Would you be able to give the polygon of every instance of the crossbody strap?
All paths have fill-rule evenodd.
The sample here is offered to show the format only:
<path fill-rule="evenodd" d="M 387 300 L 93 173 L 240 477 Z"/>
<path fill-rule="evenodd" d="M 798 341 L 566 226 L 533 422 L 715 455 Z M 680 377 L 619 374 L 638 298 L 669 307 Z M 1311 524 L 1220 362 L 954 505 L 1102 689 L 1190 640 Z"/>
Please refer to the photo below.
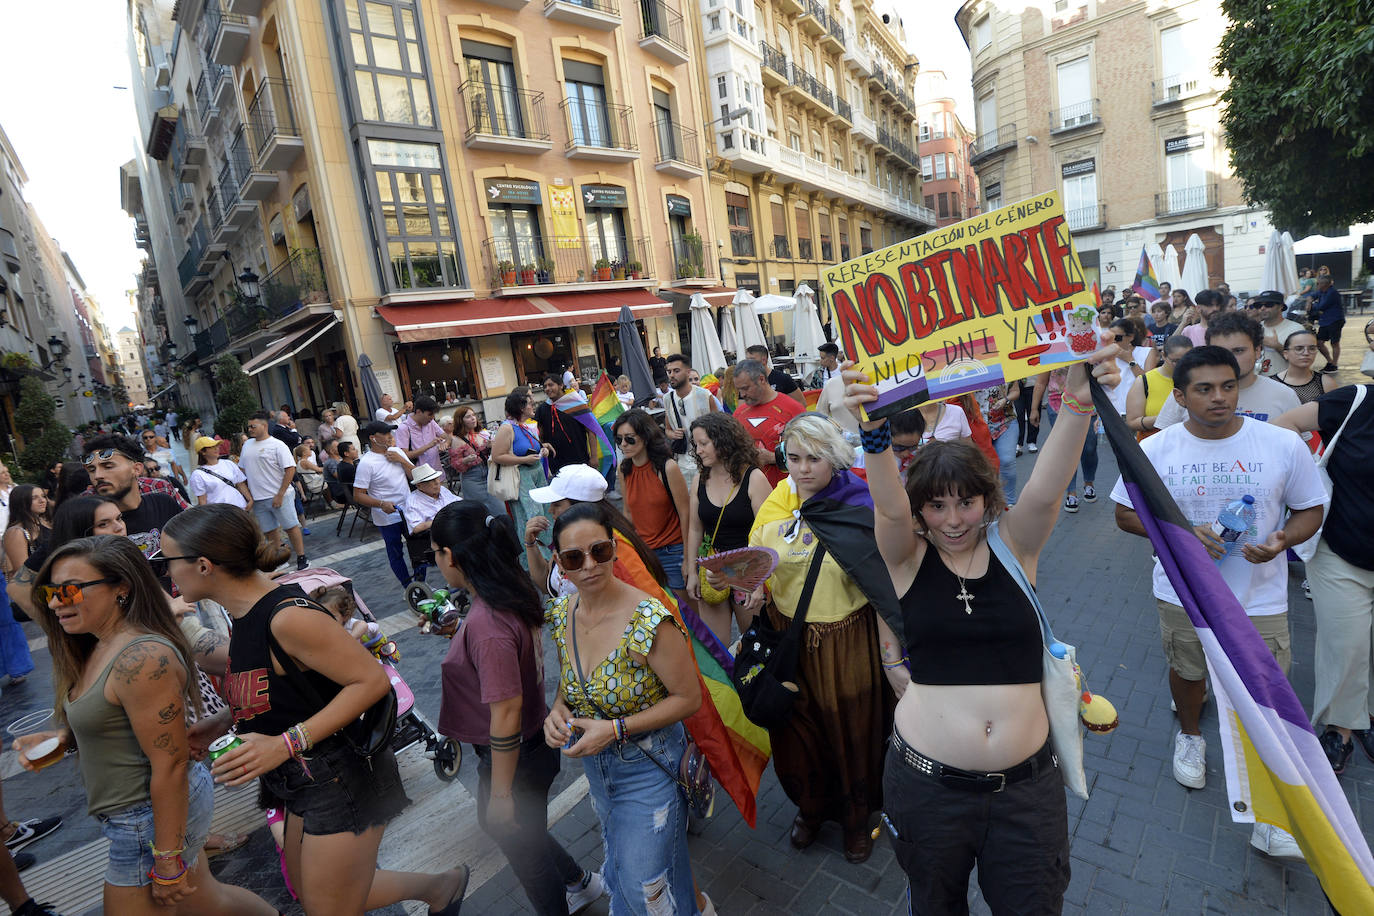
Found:
<path fill-rule="evenodd" d="M 1330 441 L 1326 446 L 1317 462 L 1318 468 L 1325 468 L 1329 462 L 1329 458 L 1346 426 L 1361 405 L 1367 393 L 1367 386 L 1362 384 L 1357 386 L 1351 406 L 1345 417 Z"/>
<path fill-rule="evenodd" d="M 735 485 L 731 491 L 729 496 L 720 508 L 717 521 L 713 529 L 710 543 L 714 549 L 716 536 L 726 510 L 733 501 L 743 482 L 743 481 Z"/>
<path fill-rule="evenodd" d="M 1046 645 L 1056 641 L 1046 614 L 1035 590 L 1019 561 L 1002 538 L 998 529 L 999 523 L 995 522 L 987 527 L 987 539 L 990 548 L 1025 595 L 1035 610 L 1041 626 L 1043 639 Z"/>
<path fill-rule="evenodd" d="M 269 654 L 279 662 L 286 677 L 306 699 L 321 709 L 327 705 L 317 690 L 304 675 L 304 673 L 280 644 L 271 630 L 271 621 L 281 609 L 288 606 L 310 607 L 328 615 L 327 609 L 307 598 L 293 596 L 281 600 L 274 608 L 266 628 Z"/>

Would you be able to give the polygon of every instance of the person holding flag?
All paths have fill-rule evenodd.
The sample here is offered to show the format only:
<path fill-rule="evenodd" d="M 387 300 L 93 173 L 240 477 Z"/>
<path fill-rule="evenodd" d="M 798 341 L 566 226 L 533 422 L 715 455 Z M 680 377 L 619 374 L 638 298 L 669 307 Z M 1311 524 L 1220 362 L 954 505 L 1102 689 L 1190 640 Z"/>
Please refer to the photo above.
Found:
<path fill-rule="evenodd" d="M 549 375 L 542 384 L 547 400 L 536 409 L 535 416 L 539 428 L 541 440 L 552 447 L 552 453 L 548 458 L 548 474 L 553 477 L 563 467 L 570 464 L 587 463 L 590 456 L 586 427 L 574 419 L 563 415 L 561 405 L 586 405 L 587 399 L 579 390 L 565 393 L 562 382 L 557 376 Z"/>
<path fill-rule="evenodd" d="M 1307 447 L 1294 432 L 1236 413 L 1241 372 L 1234 354 L 1221 346 L 1209 345 L 1191 349 L 1179 359 L 1173 374 L 1173 399 L 1187 412 L 1187 419 L 1141 442 L 1141 448 L 1211 557 L 1218 563 L 1221 575 L 1286 676 L 1291 664 L 1285 550 L 1304 542 L 1319 530 L 1327 497 Z M 1174 740 L 1173 769 L 1175 779 L 1186 788 L 1202 789 L 1206 782 L 1206 745 L 1199 724 L 1206 693 L 1207 661 L 1202 642 L 1162 561 L 1155 559 L 1152 588 L 1157 601 L 1164 652 L 1169 665 L 1169 683 L 1180 726 Z M 1298 858 L 1302 855 L 1292 836 L 1277 827 L 1256 822 L 1250 844 L 1269 855 Z M 1213 523 L 1232 501 L 1253 499 L 1254 517 L 1251 529 L 1225 539 Z M 1117 525 L 1127 533 L 1148 536 L 1123 477 L 1112 490 Z"/>

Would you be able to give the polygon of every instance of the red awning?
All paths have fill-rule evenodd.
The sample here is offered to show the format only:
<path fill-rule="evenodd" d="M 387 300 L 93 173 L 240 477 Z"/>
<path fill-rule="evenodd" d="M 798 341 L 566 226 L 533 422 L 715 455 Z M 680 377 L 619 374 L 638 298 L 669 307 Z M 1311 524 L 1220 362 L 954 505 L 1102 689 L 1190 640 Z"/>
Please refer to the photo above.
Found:
<path fill-rule="evenodd" d="M 538 296 L 484 299 L 455 302 L 378 306 L 376 311 L 394 328 L 402 342 L 421 342 L 448 338 L 486 336 L 582 325 L 615 323 L 622 306 L 629 306 L 636 319 L 669 316 L 673 306 L 646 289 L 612 291 L 557 294 Z"/>

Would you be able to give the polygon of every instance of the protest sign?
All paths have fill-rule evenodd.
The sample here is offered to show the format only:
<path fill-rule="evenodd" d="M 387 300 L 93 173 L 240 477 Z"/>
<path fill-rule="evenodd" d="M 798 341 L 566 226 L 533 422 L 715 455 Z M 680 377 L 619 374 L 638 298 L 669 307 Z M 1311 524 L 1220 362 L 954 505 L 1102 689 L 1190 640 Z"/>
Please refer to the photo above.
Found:
<path fill-rule="evenodd" d="M 1077 362 L 1098 348 L 1095 303 L 1073 248 L 1058 192 L 1052 191 L 859 257 L 825 270 L 822 281 L 845 354 L 873 379 L 879 388 L 879 399 L 867 408 L 868 417 L 882 418 L 929 400 L 940 400 Z"/>

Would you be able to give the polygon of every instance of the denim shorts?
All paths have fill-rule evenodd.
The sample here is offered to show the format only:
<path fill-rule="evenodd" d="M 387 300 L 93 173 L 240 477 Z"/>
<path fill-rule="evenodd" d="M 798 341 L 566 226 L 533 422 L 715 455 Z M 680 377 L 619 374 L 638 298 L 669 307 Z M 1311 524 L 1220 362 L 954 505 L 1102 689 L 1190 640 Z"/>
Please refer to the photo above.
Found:
<path fill-rule="evenodd" d="M 273 499 L 253 500 L 252 511 L 264 533 L 279 529 L 288 530 L 298 526 L 299 522 L 294 503 L 294 499 L 283 497 L 281 507 L 272 507 Z"/>
<path fill-rule="evenodd" d="M 153 810 L 150 802 L 129 807 L 113 813 L 97 815 L 102 835 L 110 840 L 105 882 L 117 887 L 142 887 L 152 883 L 148 875 L 154 864 L 151 847 L 155 839 Z M 188 867 L 195 864 L 209 834 L 214 807 L 213 780 L 208 770 L 202 763 L 192 762 L 188 772 L 188 802 L 186 832 L 182 858 Z"/>
<path fill-rule="evenodd" d="M 376 826 L 384 825 L 410 804 L 402 785 L 394 753 L 388 748 L 368 759 L 358 756 L 342 738 L 333 736 L 311 750 L 302 761 L 291 759 L 261 778 L 263 792 L 279 801 L 290 816 L 302 818 L 304 833 L 311 835 L 330 835 L 348 832 L 359 835 Z"/>
<path fill-rule="evenodd" d="M 669 588 L 677 590 L 685 589 L 685 580 L 682 569 L 684 558 L 684 545 L 680 543 L 652 549 L 665 569 Z"/>

